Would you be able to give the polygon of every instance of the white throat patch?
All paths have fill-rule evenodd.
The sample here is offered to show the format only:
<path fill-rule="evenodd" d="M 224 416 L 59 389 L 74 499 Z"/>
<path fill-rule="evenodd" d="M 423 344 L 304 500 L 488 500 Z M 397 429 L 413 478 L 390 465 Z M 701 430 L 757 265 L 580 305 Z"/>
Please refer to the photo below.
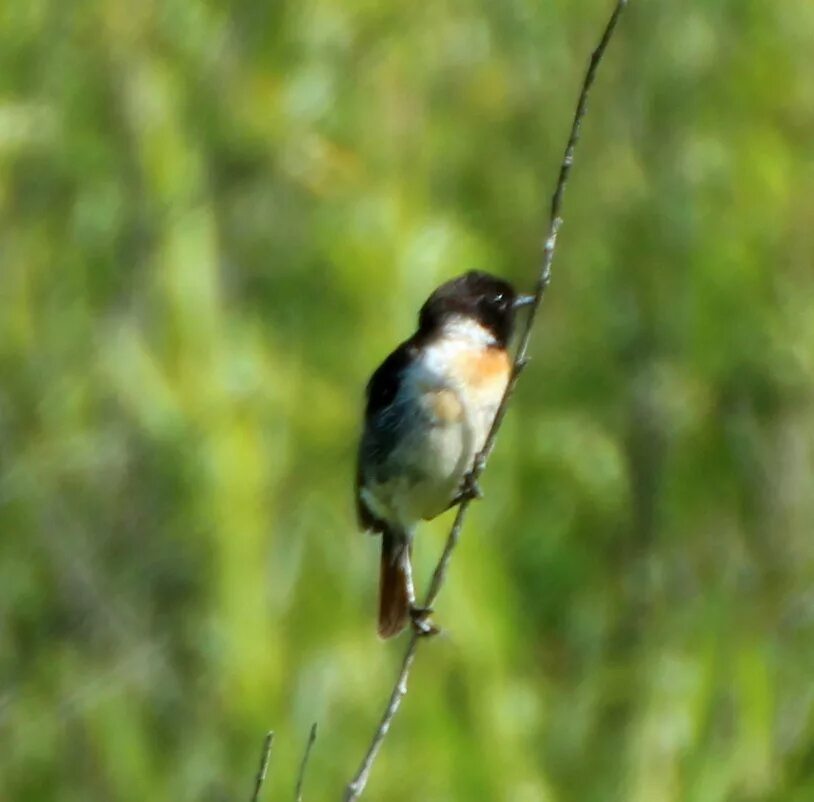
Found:
<path fill-rule="evenodd" d="M 470 347 L 474 346 L 489 347 L 497 344 L 496 338 L 489 330 L 473 318 L 461 315 L 452 317 L 444 323 L 441 338 Z"/>
<path fill-rule="evenodd" d="M 425 348 L 418 364 L 415 376 L 423 387 L 450 387 L 451 377 L 455 375 L 454 368 L 462 353 L 475 350 L 485 350 L 496 345 L 497 341 L 490 331 L 471 318 L 464 316 L 455 316 L 446 321 L 440 334 L 430 343 Z"/>

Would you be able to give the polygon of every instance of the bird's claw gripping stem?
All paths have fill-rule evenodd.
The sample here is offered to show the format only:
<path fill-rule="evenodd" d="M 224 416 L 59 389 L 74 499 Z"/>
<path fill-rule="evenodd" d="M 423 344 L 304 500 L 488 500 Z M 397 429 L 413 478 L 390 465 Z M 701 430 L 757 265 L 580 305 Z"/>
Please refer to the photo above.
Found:
<path fill-rule="evenodd" d="M 474 471 L 467 473 L 464 479 L 460 496 L 470 500 L 479 500 L 483 498 L 483 493 Z"/>
<path fill-rule="evenodd" d="M 440 630 L 428 619 L 433 611 L 431 607 L 423 607 L 413 606 L 410 610 L 410 618 L 413 629 L 417 635 L 424 637 L 432 636 L 438 634 Z"/>

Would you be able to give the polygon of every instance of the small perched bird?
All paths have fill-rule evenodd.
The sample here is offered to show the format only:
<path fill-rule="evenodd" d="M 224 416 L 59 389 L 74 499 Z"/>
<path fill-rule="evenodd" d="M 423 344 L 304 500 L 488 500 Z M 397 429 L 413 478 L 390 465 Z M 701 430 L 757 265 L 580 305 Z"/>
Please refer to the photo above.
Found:
<path fill-rule="evenodd" d="M 420 635 L 436 632 L 428 617 L 430 611 L 416 606 L 411 564 L 412 541 L 417 522 L 437 516 L 474 491 L 469 480 L 475 458 L 482 448 L 510 376 L 511 360 L 506 350 L 513 332 L 517 308 L 533 302 L 534 296 L 519 296 L 508 282 L 483 272 L 471 271 L 438 287 L 420 309 L 417 331 L 386 358 L 367 383 L 364 428 L 359 446 L 356 485 L 356 502 L 360 528 L 382 536 L 378 632 L 384 639 L 398 634 L 410 621 Z"/>

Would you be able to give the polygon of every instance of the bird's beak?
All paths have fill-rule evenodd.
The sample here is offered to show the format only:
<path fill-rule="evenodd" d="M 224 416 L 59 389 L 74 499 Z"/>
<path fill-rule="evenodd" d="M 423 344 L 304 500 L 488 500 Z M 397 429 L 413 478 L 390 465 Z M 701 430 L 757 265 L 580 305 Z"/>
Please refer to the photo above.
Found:
<path fill-rule="evenodd" d="M 513 308 L 518 308 L 530 305 L 535 301 L 536 295 L 521 295 L 516 297 L 513 304 Z"/>

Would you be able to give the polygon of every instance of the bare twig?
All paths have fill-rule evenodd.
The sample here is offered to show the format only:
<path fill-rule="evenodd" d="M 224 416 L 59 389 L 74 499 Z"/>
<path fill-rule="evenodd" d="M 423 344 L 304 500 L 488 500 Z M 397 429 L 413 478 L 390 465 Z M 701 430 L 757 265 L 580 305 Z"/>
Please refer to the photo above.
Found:
<path fill-rule="evenodd" d="M 265 780 L 268 768 L 274 737 L 274 731 L 269 731 L 266 735 L 263 742 L 258 770 L 255 779 L 255 783 L 253 792 L 249 802 L 258 802 L 261 790 Z"/>
<path fill-rule="evenodd" d="M 618 0 L 597 46 L 593 52 L 583 81 L 551 204 L 548 232 L 545 241 L 532 304 L 520 336 L 512 371 L 508 384 L 497 410 L 483 448 L 475 460 L 471 474 L 473 486 L 483 471 L 494 448 L 496 438 L 519 376 L 526 364 L 528 347 L 535 319 L 551 277 L 551 268 L 559 230 L 562 224 L 561 211 L 563 197 L 573 163 L 575 149 L 581 133 L 581 125 L 587 109 L 587 100 L 599 65 L 617 24 L 619 17 L 628 0 Z M 346 788 L 343 802 L 354 802 L 364 791 L 372 766 L 393 719 L 407 690 L 407 682 L 421 637 L 413 632 L 407 647 L 399 673 L 382 717 L 356 775 Z M 464 497 L 459 506 L 442 554 L 433 573 L 423 605 L 428 608 L 432 606 L 443 584 L 451 555 L 459 539 L 471 497 Z"/>
<path fill-rule="evenodd" d="M 296 802 L 302 802 L 302 793 L 305 774 L 310 754 L 317 736 L 317 722 L 312 724 L 300 767 L 296 785 L 295 798 Z"/>
<path fill-rule="evenodd" d="M 394 717 L 407 690 L 407 681 L 411 667 L 415 657 L 419 640 L 419 636 L 413 632 L 402 662 L 401 668 L 381 720 L 360 766 L 354 778 L 346 787 L 344 801 L 352 802 L 360 796 L 366 786 L 371 768 Z"/>

